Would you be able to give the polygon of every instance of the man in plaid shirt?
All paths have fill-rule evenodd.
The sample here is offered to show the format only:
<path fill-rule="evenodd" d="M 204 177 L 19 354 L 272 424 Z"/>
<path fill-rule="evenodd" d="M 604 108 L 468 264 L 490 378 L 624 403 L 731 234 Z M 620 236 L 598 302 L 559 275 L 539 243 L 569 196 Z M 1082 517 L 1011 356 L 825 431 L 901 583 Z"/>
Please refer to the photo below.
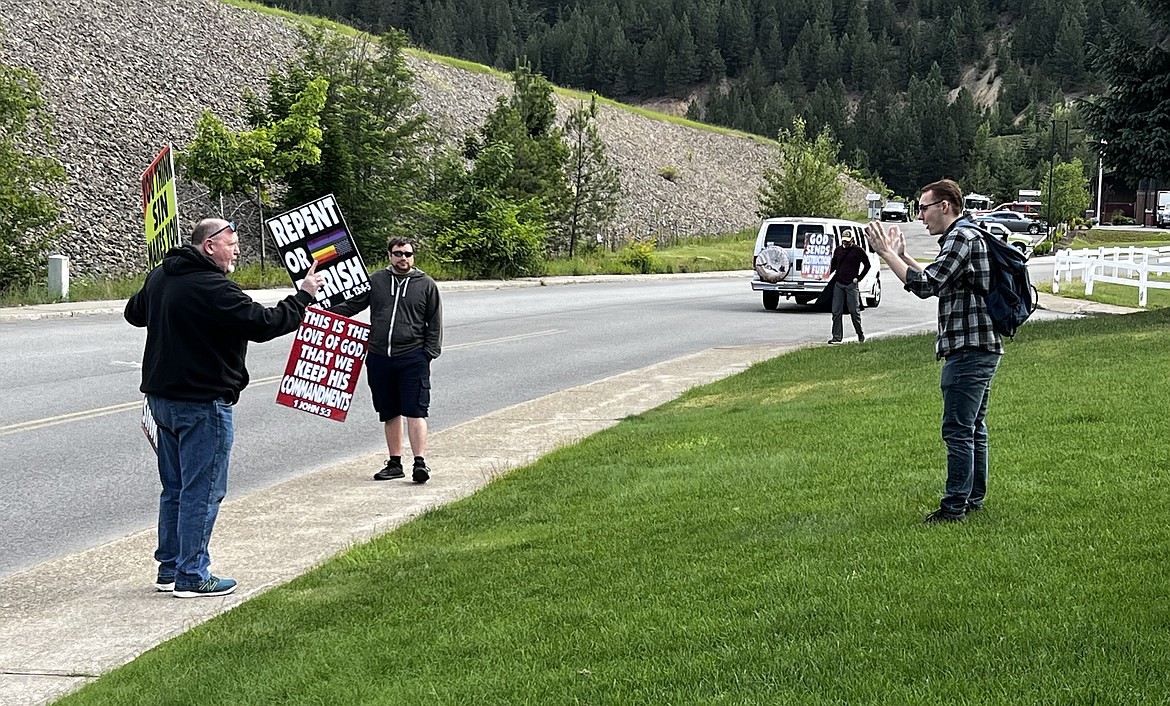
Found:
<path fill-rule="evenodd" d="M 940 252 L 934 261 L 924 266 L 906 254 L 904 235 L 896 225 L 884 233 L 882 224 L 872 221 L 867 227 L 867 239 L 909 291 L 920 298 L 939 297 L 936 357 L 945 360 L 940 378 L 943 401 L 942 436 L 947 448 L 947 482 L 939 509 L 927 516 L 926 523 L 961 521 L 968 513 L 982 509 L 988 474 L 988 433 L 985 421 L 991 384 L 1004 348 L 987 312 L 983 296 L 991 288 L 991 265 L 987 247 L 979 230 L 959 225 L 963 201 L 959 184 L 946 178 L 923 187 L 919 203 L 919 216 L 931 234 L 939 237 Z"/>

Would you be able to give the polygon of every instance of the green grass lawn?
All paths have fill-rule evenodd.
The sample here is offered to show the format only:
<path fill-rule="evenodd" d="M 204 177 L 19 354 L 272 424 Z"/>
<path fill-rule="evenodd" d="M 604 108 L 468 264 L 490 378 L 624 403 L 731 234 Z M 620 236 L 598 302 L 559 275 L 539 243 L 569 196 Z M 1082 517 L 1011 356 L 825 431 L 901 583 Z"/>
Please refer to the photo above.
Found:
<path fill-rule="evenodd" d="M 1139 292 L 1137 286 L 1131 286 L 1109 283 L 1095 282 L 1092 296 L 1086 295 L 1084 282 L 1080 279 L 1075 279 L 1070 282 L 1061 282 L 1058 296 L 1134 308 L 1138 308 Z M 1147 309 L 1154 309 L 1170 307 L 1170 290 L 1149 288 L 1147 292 Z M 1036 286 L 1042 291 L 1051 292 L 1051 283 L 1045 283 Z M 1167 282 L 1166 278 L 1157 281 Z"/>
<path fill-rule="evenodd" d="M 1077 233 L 1070 245 L 1070 249 L 1083 249 L 1087 248 L 1136 246 L 1137 247 L 1158 247 L 1170 245 L 1170 239 L 1163 233 L 1139 230 L 1127 231 L 1091 229 Z"/>
<path fill-rule="evenodd" d="M 800 350 L 702 388 L 508 474 L 471 497 L 433 511 L 154 649 L 61 702 L 79 704 L 1154 704 L 1169 703 L 1170 609 L 1164 551 L 1170 540 L 1170 440 L 1164 422 L 1170 390 L 1170 309 L 1124 316 L 1031 323 L 1007 347 L 991 402 L 992 472 L 986 509 L 958 525 L 924 526 L 920 519 L 937 504 L 944 477 L 937 364 L 931 335 Z"/>
<path fill-rule="evenodd" d="M 753 227 L 735 234 L 679 238 L 666 246 L 654 249 L 652 256 L 653 265 L 650 269 L 654 273 L 671 273 L 704 272 L 751 269 L 757 228 Z M 606 274 L 630 274 L 636 272 L 635 268 L 623 262 L 623 250 L 612 252 L 605 249 L 598 249 L 588 254 L 570 259 L 554 259 L 546 261 L 544 275 L 551 276 Z"/>

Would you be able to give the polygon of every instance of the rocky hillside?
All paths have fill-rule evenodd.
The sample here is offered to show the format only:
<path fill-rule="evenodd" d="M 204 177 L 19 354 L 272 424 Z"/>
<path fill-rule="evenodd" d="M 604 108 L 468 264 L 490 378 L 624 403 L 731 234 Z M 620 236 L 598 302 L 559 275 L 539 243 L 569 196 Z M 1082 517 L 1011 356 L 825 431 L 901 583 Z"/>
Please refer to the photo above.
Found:
<path fill-rule="evenodd" d="M 61 197 L 72 233 L 61 242 L 60 251 L 71 258 L 74 275 L 125 273 L 145 267 L 138 177 L 162 146 L 171 141 L 181 151 L 193 136 L 194 124 L 204 109 L 210 109 L 235 128 L 244 126 L 238 114 L 244 89 L 263 92 L 265 75 L 296 54 L 296 31 L 284 20 L 210 0 L 21 0 L 0 3 L 0 24 L 5 28 L 0 59 L 34 70 L 43 80 L 42 96 L 55 119 L 56 151 L 70 179 Z M 774 160 L 773 148 L 754 140 L 693 129 L 645 117 L 611 106 L 602 106 L 599 126 L 612 158 L 621 168 L 626 195 L 617 224 L 619 234 L 640 235 L 658 231 L 691 234 L 733 231 L 754 223 L 757 191 L 763 169 Z M 422 106 L 451 140 L 480 124 L 509 83 L 493 76 L 461 70 L 442 63 L 410 57 Z M 219 209 L 202 197 L 200 186 L 179 182 L 179 197 L 184 226 Z M 245 208 L 230 215 L 243 223 L 242 238 L 253 252 L 258 235 L 255 215 Z M 851 182 L 847 196 L 856 208 L 864 207 L 865 188 Z M 666 166 L 678 171 L 672 182 L 659 175 Z M 571 103 L 561 97 L 563 113 Z"/>

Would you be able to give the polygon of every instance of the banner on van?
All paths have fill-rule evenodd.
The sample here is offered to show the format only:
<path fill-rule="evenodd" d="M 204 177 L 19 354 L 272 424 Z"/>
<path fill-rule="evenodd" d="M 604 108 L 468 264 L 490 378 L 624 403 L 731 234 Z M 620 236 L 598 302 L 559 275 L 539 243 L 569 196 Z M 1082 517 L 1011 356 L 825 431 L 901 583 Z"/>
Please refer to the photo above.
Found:
<path fill-rule="evenodd" d="M 828 279 L 834 246 L 832 235 L 822 232 L 816 233 L 807 233 L 802 258 L 801 274 L 802 278 L 823 279 Z"/>

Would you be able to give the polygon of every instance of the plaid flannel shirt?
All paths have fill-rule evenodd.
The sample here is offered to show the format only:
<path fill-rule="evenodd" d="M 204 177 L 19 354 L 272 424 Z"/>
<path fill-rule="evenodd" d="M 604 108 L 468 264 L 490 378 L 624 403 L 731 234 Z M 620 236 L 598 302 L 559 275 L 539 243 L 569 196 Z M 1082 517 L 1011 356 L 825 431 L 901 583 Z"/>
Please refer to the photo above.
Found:
<path fill-rule="evenodd" d="M 936 259 L 921 271 L 908 269 L 905 289 L 923 299 L 933 296 L 938 296 L 938 333 L 936 341 L 936 357 L 942 359 L 962 349 L 977 349 L 999 354 L 1004 353 L 1001 338 L 994 330 L 982 294 L 991 289 L 991 263 L 987 246 L 978 230 L 959 226 L 956 220 L 939 239 L 940 251 Z"/>

